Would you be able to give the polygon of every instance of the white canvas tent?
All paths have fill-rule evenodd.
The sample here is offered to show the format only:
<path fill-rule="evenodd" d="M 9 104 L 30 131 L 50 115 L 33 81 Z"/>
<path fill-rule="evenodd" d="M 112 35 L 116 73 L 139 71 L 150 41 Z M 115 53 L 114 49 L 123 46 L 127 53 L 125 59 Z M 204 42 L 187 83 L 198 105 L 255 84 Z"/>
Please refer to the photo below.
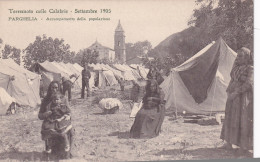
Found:
<path fill-rule="evenodd" d="M 35 107 L 41 103 L 40 96 L 39 97 L 40 83 L 40 75 L 31 72 L 21 67 L 17 64 L 11 59 L 2 59 L 4 60 L 0 60 L 0 87 L 1 87 L 6 90 L 6 91 L 11 97 L 15 98 L 16 102 L 21 105 L 32 106 L 30 107 Z"/>
<path fill-rule="evenodd" d="M 108 69 L 104 64 L 89 64 L 90 67 L 92 67 L 94 71 L 98 71 L 98 73 L 99 77 L 98 75 L 99 80 L 98 87 L 104 87 L 108 85 L 114 85 L 118 84 L 118 82 L 115 77 L 113 72 Z"/>
<path fill-rule="evenodd" d="M 173 108 L 179 112 L 185 111 L 189 113 L 202 114 L 208 114 L 216 112 L 223 112 L 225 109 L 226 100 L 227 98 L 226 89 L 230 80 L 230 74 L 236 55 L 236 54 L 232 49 L 231 50 L 221 37 L 219 40 L 207 46 L 188 60 L 179 66 L 172 69 L 170 74 L 164 81 L 160 86 L 163 90 L 165 94 L 166 104 L 166 108 Z M 186 79 L 192 82 L 194 78 L 201 78 L 201 81 L 209 79 L 203 77 L 210 74 L 216 76 L 211 79 L 208 87 L 206 90 L 206 98 L 197 103 L 196 96 L 192 95 L 192 91 L 187 87 L 187 80 L 185 85 L 185 82 L 181 76 L 184 72 Z M 216 66 L 216 70 L 212 72 L 210 71 L 211 69 L 204 68 L 203 66 L 209 66 L 210 62 L 208 62 L 207 58 L 213 59 L 212 61 L 212 65 Z M 199 87 L 203 87 L 198 80 L 197 86 L 190 87 L 195 91 L 199 91 Z M 197 66 L 201 66 L 198 69 Z"/>
<path fill-rule="evenodd" d="M 0 88 L 0 115 L 5 115 L 9 107 L 12 103 L 12 102 L 16 102 L 16 100 L 12 97 L 1 87 Z"/>
<path fill-rule="evenodd" d="M 131 70 L 127 69 L 123 66 L 120 64 L 113 64 L 113 68 L 114 66 L 117 70 L 121 71 L 121 73 L 124 78 L 124 80 L 128 80 L 126 81 L 132 80 L 136 80 L 136 79 Z"/>

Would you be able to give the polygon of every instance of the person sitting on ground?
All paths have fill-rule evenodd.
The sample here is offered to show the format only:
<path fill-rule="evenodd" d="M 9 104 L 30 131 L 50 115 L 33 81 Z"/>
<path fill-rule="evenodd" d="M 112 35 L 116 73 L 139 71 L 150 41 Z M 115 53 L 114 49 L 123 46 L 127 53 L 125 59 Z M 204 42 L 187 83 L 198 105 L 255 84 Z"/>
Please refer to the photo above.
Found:
<path fill-rule="evenodd" d="M 138 102 L 139 95 L 140 91 L 140 87 L 138 83 L 136 82 L 138 81 L 132 80 L 133 86 L 131 92 L 131 97 L 130 97 L 133 102 Z"/>
<path fill-rule="evenodd" d="M 50 134 L 54 134 L 60 136 L 64 139 L 65 145 L 65 151 L 69 151 L 70 149 L 69 140 L 67 135 L 68 129 L 69 131 L 72 127 L 70 117 L 70 109 L 65 105 L 67 104 L 62 104 L 61 99 L 62 98 L 61 94 L 57 93 L 55 94 L 53 94 L 51 98 L 52 101 L 51 102 L 47 107 L 47 109 L 48 115 L 46 116 L 47 120 L 46 121 L 43 125 L 43 129 L 50 132 Z M 51 151 L 52 145 L 51 140 L 50 142 L 47 138 L 47 147 L 46 151 L 50 153 Z"/>

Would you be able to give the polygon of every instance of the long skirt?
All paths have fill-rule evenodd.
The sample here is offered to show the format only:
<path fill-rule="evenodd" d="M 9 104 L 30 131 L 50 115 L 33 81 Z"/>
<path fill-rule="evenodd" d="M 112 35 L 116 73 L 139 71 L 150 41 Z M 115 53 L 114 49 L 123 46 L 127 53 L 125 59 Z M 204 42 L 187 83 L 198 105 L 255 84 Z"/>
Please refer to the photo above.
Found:
<path fill-rule="evenodd" d="M 165 110 L 164 106 L 160 106 L 160 108 L 158 109 L 146 109 L 142 108 L 137 114 L 135 118 L 134 124 L 132 126 L 130 132 L 130 137 L 133 138 L 152 138 L 158 136 L 161 130 L 161 128 L 164 118 L 165 114 Z"/>
<path fill-rule="evenodd" d="M 246 94 L 242 94 L 237 97 L 233 100 L 228 100 L 226 103 L 225 118 L 222 129 L 221 136 L 220 138 L 224 140 L 229 143 L 236 145 L 244 149 L 251 150 L 253 149 L 253 102 L 248 100 Z"/>

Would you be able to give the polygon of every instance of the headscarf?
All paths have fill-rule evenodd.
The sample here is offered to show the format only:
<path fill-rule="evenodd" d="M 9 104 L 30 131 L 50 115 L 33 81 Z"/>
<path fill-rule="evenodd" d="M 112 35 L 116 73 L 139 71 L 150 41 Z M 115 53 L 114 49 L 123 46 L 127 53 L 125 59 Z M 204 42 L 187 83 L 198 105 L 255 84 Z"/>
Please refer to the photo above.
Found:
<path fill-rule="evenodd" d="M 243 65 L 239 65 L 238 61 L 237 63 L 237 57 L 234 63 L 233 67 L 230 74 L 231 76 L 231 78 L 235 79 L 233 80 L 238 80 L 240 78 L 241 74 L 242 74 L 247 70 L 249 63 L 251 54 L 250 56 L 250 50 L 248 48 L 243 47 L 237 51 L 240 52 L 244 52 L 242 53 L 248 57 L 246 57 L 244 58 L 248 60 L 244 60 L 247 62 Z"/>
<path fill-rule="evenodd" d="M 146 92 L 146 96 L 151 96 L 152 94 L 151 90 L 151 86 L 153 83 L 155 87 L 156 85 L 156 92 L 155 93 L 158 94 L 159 94 L 159 87 L 158 82 L 154 79 L 149 79 L 151 80 L 147 80 L 147 83 L 145 88 Z M 154 92 L 152 93 L 154 94 Z"/>

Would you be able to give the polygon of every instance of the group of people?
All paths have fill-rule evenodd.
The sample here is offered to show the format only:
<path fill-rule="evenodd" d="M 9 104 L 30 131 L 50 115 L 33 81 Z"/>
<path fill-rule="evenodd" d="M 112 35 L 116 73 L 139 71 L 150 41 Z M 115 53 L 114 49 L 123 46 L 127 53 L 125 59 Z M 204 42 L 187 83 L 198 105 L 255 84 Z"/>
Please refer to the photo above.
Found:
<path fill-rule="evenodd" d="M 253 149 L 253 68 L 250 64 L 250 51 L 246 48 L 241 48 L 239 51 L 230 74 L 231 80 L 227 89 L 228 98 L 226 103 L 225 118 L 220 138 L 227 142 L 222 148 L 232 149 L 232 145 L 236 145 L 240 147 L 240 151 L 243 152 Z M 70 157 L 70 154 L 66 154 L 70 152 L 73 141 L 74 130 L 71 123 L 71 112 L 69 108 L 68 100 L 59 94 L 60 88 L 60 82 L 53 81 L 49 86 L 47 94 L 43 100 L 41 106 L 39 113 L 39 119 L 43 120 L 42 129 L 41 134 L 46 146 L 46 152 L 49 153 L 57 151 L 62 148 L 66 155 Z M 130 130 L 130 138 L 152 138 L 159 135 L 165 114 L 165 102 L 163 90 L 158 86 L 163 82 L 163 78 L 158 70 L 154 67 L 152 67 L 147 76 L 148 80 L 145 89 L 145 93 L 142 99 L 143 105 L 142 107 L 136 115 L 135 120 Z M 82 86 L 81 97 L 84 98 L 85 86 L 89 92 L 88 82 L 91 75 L 85 66 L 82 75 Z M 134 80 L 131 96 L 131 98 L 134 102 L 138 102 L 140 87 Z M 61 142 L 64 145 L 60 146 Z"/>

